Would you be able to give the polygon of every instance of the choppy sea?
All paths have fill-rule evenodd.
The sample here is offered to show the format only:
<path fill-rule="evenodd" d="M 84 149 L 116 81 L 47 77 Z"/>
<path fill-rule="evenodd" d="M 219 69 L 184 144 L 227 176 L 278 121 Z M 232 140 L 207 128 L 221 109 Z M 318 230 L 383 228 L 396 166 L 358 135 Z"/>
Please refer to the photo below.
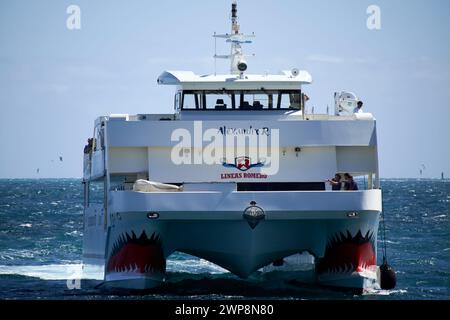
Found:
<path fill-rule="evenodd" d="M 374 300 L 389 299 L 450 299 L 450 180 L 382 180 L 388 256 L 389 262 L 397 272 L 397 289 L 390 291 L 375 291 L 362 295 L 311 286 L 278 274 L 269 278 L 257 273 L 244 281 L 215 265 L 192 256 L 176 253 L 170 257 L 167 264 L 168 270 L 166 282 L 159 288 L 140 294 L 133 292 L 112 292 L 101 289 L 101 279 L 76 280 L 81 269 L 83 228 L 82 185 L 79 179 L 43 179 L 39 180 L 0 180 L 0 299 L 197 299 L 339 299 L 370 299 Z M 378 254 L 380 260 L 382 255 L 379 235 Z"/>

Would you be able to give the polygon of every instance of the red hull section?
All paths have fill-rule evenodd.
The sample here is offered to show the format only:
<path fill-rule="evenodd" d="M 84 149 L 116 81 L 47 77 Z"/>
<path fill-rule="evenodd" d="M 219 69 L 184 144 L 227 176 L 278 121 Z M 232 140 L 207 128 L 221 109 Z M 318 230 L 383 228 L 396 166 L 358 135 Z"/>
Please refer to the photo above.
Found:
<path fill-rule="evenodd" d="M 131 236 L 127 235 L 119 237 L 119 238 L 114 245 L 107 266 L 107 272 L 123 272 L 130 271 L 142 273 L 164 273 L 166 269 L 166 263 L 162 249 L 160 238 L 154 234 L 149 239 L 144 231 L 138 239 L 133 231 Z"/>
<path fill-rule="evenodd" d="M 368 267 L 376 264 L 376 257 L 373 234 L 368 233 L 363 237 L 360 230 L 354 237 L 347 230 L 347 235 L 341 233 L 330 240 L 327 246 L 324 257 L 319 262 L 317 268 L 317 273 L 334 272 L 360 272 Z"/>

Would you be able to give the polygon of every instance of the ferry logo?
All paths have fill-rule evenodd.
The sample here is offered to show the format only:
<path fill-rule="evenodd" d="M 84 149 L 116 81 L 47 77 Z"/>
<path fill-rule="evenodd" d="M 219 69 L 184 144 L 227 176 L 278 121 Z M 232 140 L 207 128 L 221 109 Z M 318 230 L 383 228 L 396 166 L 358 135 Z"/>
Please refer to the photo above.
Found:
<path fill-rule="evenodd" d="M 235 159 L 235 163 L 237 168 L 242 171 L 246 171 L 250 169 L 251 166 L 250 161 L 251 161 L 249 157 L 239 157 Z"/>
<path fill-rule="evenodd" d="M 243 156 L 235 158 L 235 162 L 234 164 L 230 164 L 225 162 L 223 164 L 224 167 L 232 167 L 244 172 L 247 171 L 252 168 L 259 167 L 263 167 L 264 165 L 263 163 L 259 162 L 260 163 L 251 164 L 251 158 L 246 156 Z"/>

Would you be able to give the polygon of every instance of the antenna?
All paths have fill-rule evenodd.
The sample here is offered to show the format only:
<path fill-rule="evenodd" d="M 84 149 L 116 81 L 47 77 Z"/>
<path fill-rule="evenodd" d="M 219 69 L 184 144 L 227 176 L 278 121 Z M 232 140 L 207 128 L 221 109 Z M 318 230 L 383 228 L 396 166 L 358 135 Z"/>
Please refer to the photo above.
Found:
<path fill-rule="evenodd" d="M 255 37 L 255 34 L 249 35 L 245 35 L 240 32 L 240 26 L 238 23 L 237 6 L 237 2 L 236 0 L 232 2 L 231 15 L 231 21 L 232 23 L 231 34 L 225 34 L 219 35 L 214 32 L 214 38 L 222 38 L 227 40 L 225 41 L 231 44 L 231 51 L 230 55 L 219 55 L 215 54 L 214 57 L 215 59 L 219 58 L 224 59 L 230 59 L 231 63 L 230 70 L 231 74 L 238 74 L 242 79 L 244 73 L 248 67 L 245 57 L 251 57 L 255 55 L 244 55 L 242 51 L 242 44 L 249 44 L 253 42 L 249 39 Z"/>
<path fill-rule="evenodd" d="M 214 32 L 214 37 L 215 45 L 214 43 L 215 48 L 214 61 L 214 74 L 216 77 L 217 73 L 217 41 L 216 32 Z"/>

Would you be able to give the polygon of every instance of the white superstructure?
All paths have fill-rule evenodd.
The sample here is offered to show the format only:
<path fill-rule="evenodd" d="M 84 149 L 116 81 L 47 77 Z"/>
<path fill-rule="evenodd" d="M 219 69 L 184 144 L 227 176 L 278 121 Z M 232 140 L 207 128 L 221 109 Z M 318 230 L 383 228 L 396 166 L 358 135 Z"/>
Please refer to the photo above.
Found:
<path fill-rule="evenodd" d="M 215 35 L 231 43 L 231 54 L 225 57 L 231 60 L 230 75 L 197 75 L 189 71 L 165 71 L 157 78 L 158 84 L 175 86 L 174 114 L 113 115 L 96 119 L 92 144 L 86 147 L 84 158 L 85 210 L 85 223 L 83 253 L 85 267 L 99 266 L 104 269 L 105 283 L 111 286 L 130 288 L 148 288 L 157 285 L 164 279 L 166 260 L 174 251 L 184 252 L 209 260 L 242 277 L 246 277 L 257 270 L 273 263 L 280 265 L 285 257 L 304 252 L 313 255 L 318 282 L 327 285 L 364 289 L 379 282 L 376 263 L 376 241 L 382 200 L 379 184 L 376 130 L 376 122 L 372 114 L 348 112 L 356 96 L 345 92 L 336 95 L 336 114 L 307 114 L 305 106 L 304 86 L 312 84 L 312 77 L 308 72 L 295 69 L 274 75 L 254 75 L 246 73 L 247 63 L 241 47 L 253 37 L 241 34 L 238 26 L 236 3 L 232 5 L 232 34 Z M 333 191 L 326 180 L 344 172 L 363 179 L 357 191 Z"/>

